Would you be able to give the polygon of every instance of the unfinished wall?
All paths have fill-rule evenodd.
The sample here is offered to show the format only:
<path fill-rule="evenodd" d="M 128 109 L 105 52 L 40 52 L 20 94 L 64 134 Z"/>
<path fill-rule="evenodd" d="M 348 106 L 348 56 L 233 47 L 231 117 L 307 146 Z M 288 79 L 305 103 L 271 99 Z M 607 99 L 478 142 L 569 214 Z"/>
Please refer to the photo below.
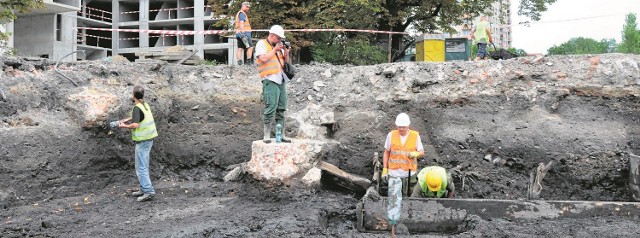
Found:
<path fill-rule="evenodd" d="M 14 25 L 15 34 L 14 37 L 14 43 L 15 47 L 20 54 L 31 56 L 42 56 L 46 55 L 48 59 L 54 55 L 53 50 L 56 33 L 56 14 L 48 14 L 46 15 L 37 15 L 21 17 L 15 20 Z"/>

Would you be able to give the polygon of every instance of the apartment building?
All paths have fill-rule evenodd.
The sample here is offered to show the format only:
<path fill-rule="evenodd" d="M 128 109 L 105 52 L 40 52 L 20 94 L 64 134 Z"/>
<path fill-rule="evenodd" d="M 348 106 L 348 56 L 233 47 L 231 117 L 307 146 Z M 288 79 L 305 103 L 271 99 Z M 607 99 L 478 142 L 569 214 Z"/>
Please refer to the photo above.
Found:
<path fill-rule="evenodd" d="M 195 50 L 197 55 L 204 59 L 212 59 L 222 62 L 235 62 L 235 39 L 213 34 L 150 33 L 146 30 L 167 31 L 192 31 L 217 30 L 211 25 L 216 22 L 205 0 L 45 0 L 45 8 L 20 16 L 6 30 L 14 33 L 9 45 L 17 49 L 20 54 L 44 57 L 57 60 L 76 50 L 84 50 L 63 61 L 102 59 L 114 55 L 122 55 L 133 61 L 136 57 L 135 52 L 159 51 L 178 45 L 188 49 Z"/>

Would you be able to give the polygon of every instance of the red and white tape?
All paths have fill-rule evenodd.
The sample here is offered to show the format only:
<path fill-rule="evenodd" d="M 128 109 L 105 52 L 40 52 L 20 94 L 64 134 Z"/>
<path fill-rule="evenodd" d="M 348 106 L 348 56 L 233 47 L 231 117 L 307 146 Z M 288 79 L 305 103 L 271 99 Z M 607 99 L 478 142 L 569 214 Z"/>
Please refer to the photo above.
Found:
<path fill-rule="evenodd" d="M 89 37 L 91 37 L 99 39 L 104 39 L 111 40 L 111 38 L 109 37 L 99 36 L 87 34 L 80 33 L 76 36 L 80 37 L 84 36 Z"/>
<path fill-rule="evenodd" d="M 161 34 L 174 35 L 197 35 L 202 34 L 206 35 L 213 34 L 222 34 L 234 32 L 234 30 L 214 30 L 192 31 L 166 30 L 155 30 L 133 29 L 124 29 L 102 28 L 76 27 L 79 29 L 93 30 L 102 31 L 128 32 L 139 33 Z M 383 31 L 375 30 L 349 29 L 292 29 L 284 31 L 291 32 L 356 32 L 371 33 L 394 34 L 409 34 L 404 32 Z M 267 32 L 270 30 L 252 30 L 252 32 Z"/>
<path fill-rule="evenodd" d="M 104 10 L 90 7 L 85 6 L 81 6 L 81 8 L 83 8 L 87 9 L 101 12 L 111 14 L 113 13 Z"/>
<path fill-rule="evenodd" d="M 147 11 L 150 12 L 156 12 L 165 11 L 182 10 L 189 9 L 193 9 L 196 7 L 182 7 L 180 8 L 170 8 L 154 9 Z M 127 12 L 122 12 L 119 14 L 127 14 L 134 13 L 138 13 L 141 11 L 125 11 Z M 211 6 L 205 5 L 204 8 L 208 8 Z"/>
<path fill-rule="evenodd" d="M 86 30 L 109 31 L 121 32 L 142 33 L 159 34 L 176 35 L 180 35 L 211 34 L 222 34 L 228 32 L 232 32 L 232 30 L 215 30 L 193 31 L 189 31 L 167 30 L 155 30 L 133 29 L 122 29 L 102 28 L 77 27 L 77 29 L 82 30 Z"/>

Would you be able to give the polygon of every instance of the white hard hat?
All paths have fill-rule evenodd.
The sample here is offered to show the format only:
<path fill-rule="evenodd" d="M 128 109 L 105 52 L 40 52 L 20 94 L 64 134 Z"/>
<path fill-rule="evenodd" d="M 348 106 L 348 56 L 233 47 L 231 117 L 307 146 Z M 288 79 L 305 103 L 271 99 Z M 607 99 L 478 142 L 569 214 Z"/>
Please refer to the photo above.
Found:
<path fill-rule="evenodd" d="M 284 29 L 279 25 L 274 25 L 270 28 L 269 33 L 275 34 L 284 39 L 285 38 L 286 38 L 284 34 Z"/>
<path fill-rule="evenodd" d="M 400 113 L 397 117 L 395 122 L 396 126 L 409 126 L 410 124 L 410 120 L 409 116 L 405 113 Z"/>

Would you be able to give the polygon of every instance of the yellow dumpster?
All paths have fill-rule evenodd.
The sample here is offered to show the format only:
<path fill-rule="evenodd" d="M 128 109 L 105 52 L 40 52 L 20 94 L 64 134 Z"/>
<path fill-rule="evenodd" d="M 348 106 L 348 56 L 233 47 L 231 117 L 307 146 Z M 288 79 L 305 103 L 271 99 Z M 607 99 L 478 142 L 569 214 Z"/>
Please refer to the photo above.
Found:
<path fill-rule="evenodd" d="M 417 39 L 416 48 L 416 61 L 433 62 L 445 62 L 445 40 L 444 35 L 440 34 L 424 34 Z"/>

